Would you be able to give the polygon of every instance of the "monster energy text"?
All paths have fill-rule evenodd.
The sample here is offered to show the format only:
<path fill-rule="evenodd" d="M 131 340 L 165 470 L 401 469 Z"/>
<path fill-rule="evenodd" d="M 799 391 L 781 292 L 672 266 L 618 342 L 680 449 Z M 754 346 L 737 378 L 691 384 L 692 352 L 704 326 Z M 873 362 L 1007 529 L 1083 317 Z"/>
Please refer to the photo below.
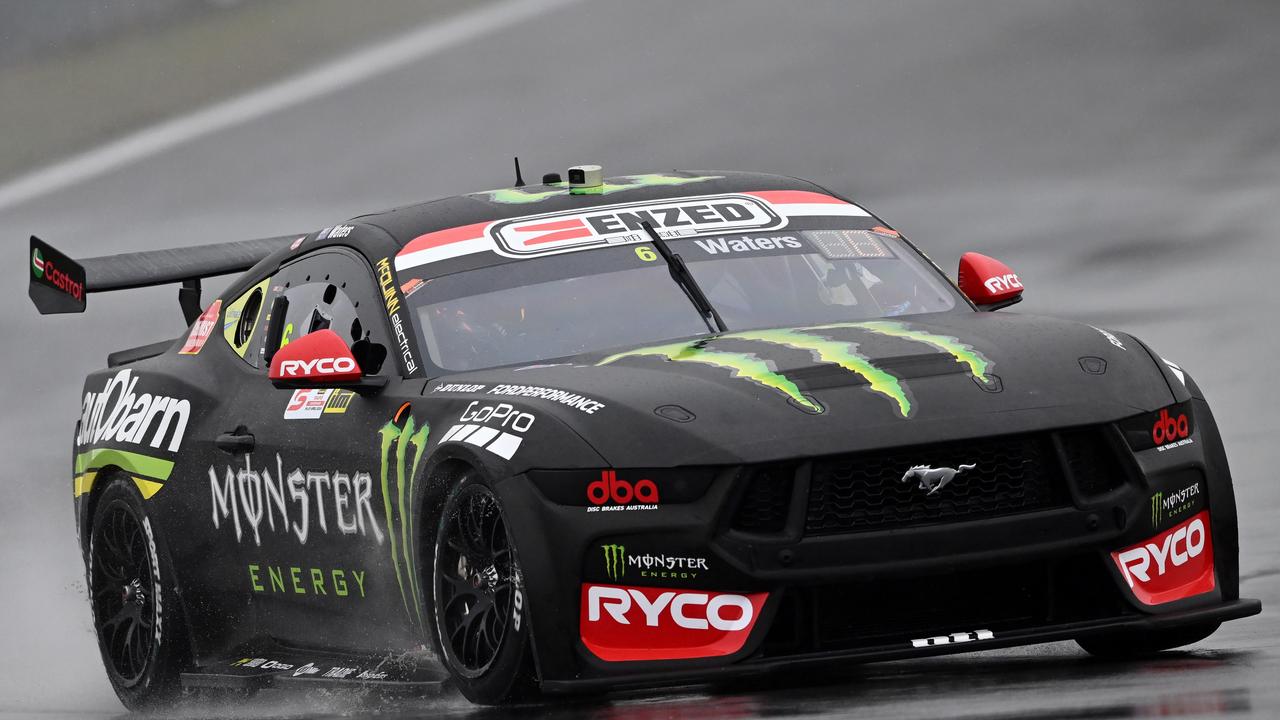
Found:
<path fill-rule="evenodd" d="M 1184 513 L 1195 505 L 1193 499 L 1199 496 L 1200 486 L 1198 482 L 1167 494 L 1162 491 L 1158 491 L 1151 496 L 1151 518 L 1153 527 L 1158 528 L 1163 522 L 1174 518 Z"/>
<path fill-rule="evenodd" d="M 616 544 L 602 545 L 606 575 L 616 583 L 627 577 L 628 567 L 636 573 L 632 577 L 651 579 L 696 579 L 700 572 L 708 569 L 706 557 L 689 557 L 654 554 L 628 555 L 625 546 Z"/>

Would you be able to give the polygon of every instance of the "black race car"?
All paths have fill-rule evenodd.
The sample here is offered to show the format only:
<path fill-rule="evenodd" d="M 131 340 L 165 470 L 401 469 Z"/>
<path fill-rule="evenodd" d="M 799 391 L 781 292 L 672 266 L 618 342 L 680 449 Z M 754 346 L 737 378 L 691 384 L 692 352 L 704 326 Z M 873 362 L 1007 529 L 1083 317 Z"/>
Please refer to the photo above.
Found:
<path fill-rule="evenodd" d="M 676 684 L 838 662 L 907 658 L 1069 639 L 1095 655 L 1136 655 L 1199 641 L 1227 620 L 1259 613 L 1260 603 L 1239 597 L 1237 522 L 1230 473 L 1213 415 L 1190 375 L 1128 334 L 1044 317 L 994 312 L 1021 299 L 1022 283 L 1006 265 L 972 252 L 962 257 L 957 286 L 901 234 L 853 202 L 809 182 L 763 174 L 678 172 L 603 178 L 597 166 L 577 166 L 561 177 L 366 215 L 304 235 L 74 261 L 32 237 L 30 294 L 41 312 L 83 312 L 88 293 L 175 282 L 190 330 L 182 338 L 115 353 L 86 381 L 74 443 L 73 491 L 96 629 L 107 674 L 128 707 L 153 706 L 189 688 L 333 683 L 427 693 L 448 679 L 471 701 L 496 704 L 527 693 Z M 200 278 L 243 271 L 221 297 L 201 307 Z"/>

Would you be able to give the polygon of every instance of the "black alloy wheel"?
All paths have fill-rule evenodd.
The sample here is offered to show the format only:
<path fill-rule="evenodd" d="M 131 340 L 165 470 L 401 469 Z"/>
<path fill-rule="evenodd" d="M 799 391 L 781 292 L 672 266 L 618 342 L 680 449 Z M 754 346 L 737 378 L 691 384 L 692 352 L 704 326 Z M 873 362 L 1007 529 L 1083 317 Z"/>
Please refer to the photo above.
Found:
<path fill-rule="evenodd" d="M 118 499 L 102 510 L 102 521 L 95 526 L 92 544 L 92 564 L 91 593 L 93 610 L 99 636 L 111 669 L 122 685 L 135 686 L 142 678 L 155 649 L 155 625 L 157 621 L 156 592 L 148 537 L 141 520 L 127 503 Z"/>
<path fill-rule="evenodd" d="M 532 680 L 529 624 L 518 557 L 497 494 L 474 475 L 466 476 L 443 503 L 435 544 L 432 610 L 434 634 L 441 657 L 460 691 L 471 701 L 484 704 L 498 704 L 512 700 L 532 689 Z"/>
<path fill-rule="evenodd" d="M 180 696 L 180 674 L 189 657 L 180 613 L 176 608 L 174 575 L 148 515 L 146 504 L 130 478 L 118 475 L 99 479 L 103 484 L 92 519 L 88 552 L 88 583 L 95 630 L 109 681 L 124 705 L 131 710 L 153 710 L 168 706 Z"/>
<path fill-rule="evenodd" d="M 491 667 L 514 620 L 513 610 L 519 584 L 519 578 L 506 528 L 496 497 L 484 486 L 472 485 L 459 493 L 445 509 L 438 560 L 437 589 L 438 614 L 442 640 L 447 646 L 457 670 L 469 677 L 480 676 Z"/>

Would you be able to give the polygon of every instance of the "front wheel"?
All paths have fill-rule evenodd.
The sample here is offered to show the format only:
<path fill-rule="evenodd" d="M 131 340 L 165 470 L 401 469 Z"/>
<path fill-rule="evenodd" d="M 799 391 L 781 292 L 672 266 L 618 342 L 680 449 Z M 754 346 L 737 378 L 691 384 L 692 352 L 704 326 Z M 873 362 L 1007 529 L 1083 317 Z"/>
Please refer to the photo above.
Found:
<path fill-rule="evenodd" d="M 177 700 L 180 692 L 179 676 L 185 656 L 183 630 L 173 591 L 176 585 L 167 557 L 158 549 L 157 538 L 141 496 L 128 477 L 114 477 L 100 494 L 92 521 L 88 561 L 88 577 L 94 625 L 107 676 L 122 703 L 130 710 L 156 709 Z"/>
<path fill-rule="evenodd" d="M 433 633 L 442 660 L 462 694 L 476 704 L 502 704 L 529 693 L 534 687 L 529 623 L 517 553 L 509 533 L 498 496 L 475 473 L 467 473 L 444 501 L 435 541 L 432 603 Z"/>
<path fill-rule="evenodd" d="M 1218 629 L 1220 623 L 1214 622 L 1159 630 L 1127 631 L 1077 638 L 1076 642 L 1084 650 L 1094 656 L 1116 659 L 1135 658 L 1151 655 L 1161 651 L 1188 645 L 1207 638 Z"/>

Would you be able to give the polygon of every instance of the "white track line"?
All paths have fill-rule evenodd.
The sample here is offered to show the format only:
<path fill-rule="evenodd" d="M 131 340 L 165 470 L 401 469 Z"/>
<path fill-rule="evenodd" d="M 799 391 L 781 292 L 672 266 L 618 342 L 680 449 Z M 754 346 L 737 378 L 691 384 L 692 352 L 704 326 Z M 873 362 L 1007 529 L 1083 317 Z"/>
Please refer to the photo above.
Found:
<path fill-rule="evenodd" d="M 444 21 L 431 23 L 387 42 L 354 53 L 298 75 L 195 112 L 153 125 L 107 144 L 27 174 L 0 186 L 0 211 L 106 173 L 190 141 L 320 97 L 508 27 L 515 25 L 579 0 L 504 0 Z"/>

